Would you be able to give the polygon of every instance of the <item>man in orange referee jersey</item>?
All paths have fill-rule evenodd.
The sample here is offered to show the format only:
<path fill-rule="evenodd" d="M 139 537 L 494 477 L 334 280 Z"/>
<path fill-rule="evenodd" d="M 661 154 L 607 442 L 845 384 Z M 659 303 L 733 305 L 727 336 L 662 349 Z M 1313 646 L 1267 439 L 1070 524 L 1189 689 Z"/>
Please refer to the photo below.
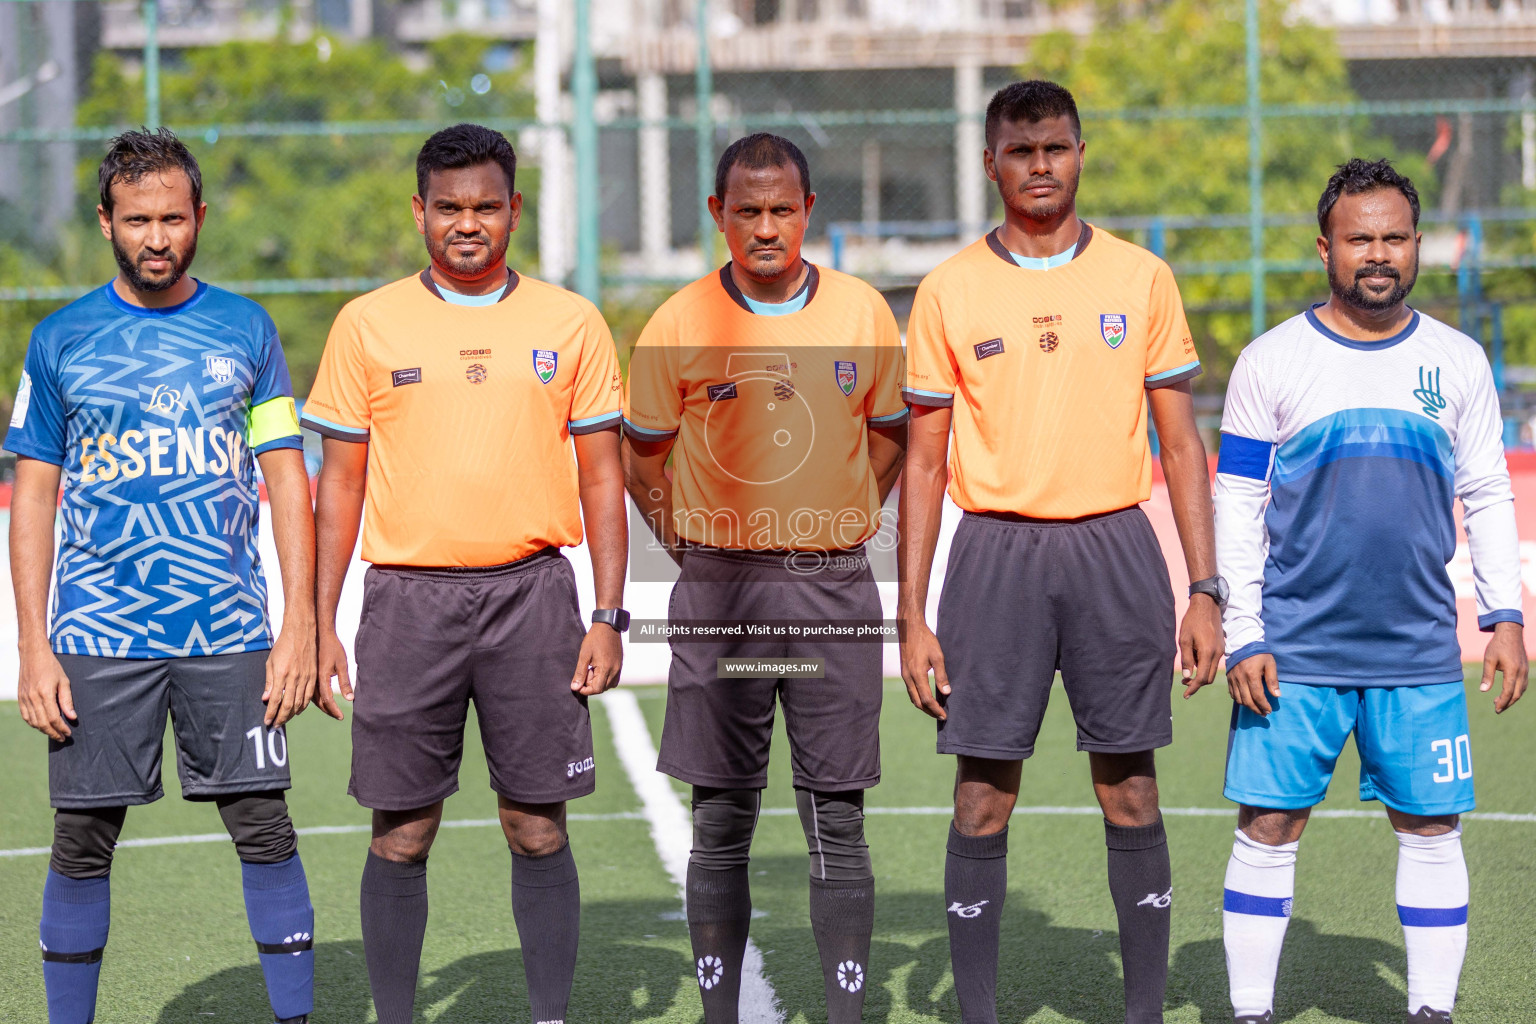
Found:
<path fill-rule="evenodd" d="M 522 204 L 514 188 L 515 152 L 502 134 L 463 123 L 431 136 L 418 154 L 415 217 L 431 258 L 428 269 L 349 302 L 335 321 L 302 422 L 325 437 L 316 513 L 321 707 L 339 719 L 330 679 L 352 700 L 345 649 L 335 631 L 336 608 L 362 516 L 364 560 L 370 561 L 356 646 L 357 672 L 350 793 L 373 812 L 373 837 L 361 880 L 361 922 L 371 989 L 380 1024 L 410 1024 L 427 914 L 426 861 L 448 796 L 456 790 L 468 704 L 473 700 L 512 862 L 512 902 L 535 1023 L 563 1022 L 574 976 L 579 922 L 579 885 L 565 830 L 565 801 L 592 792 L 594 761 L 587 698 L 616 684 L 619 674 L 627 536 L 619 448 L 621 384 L 612 338 L 592 303 L 509 269 L 504 256 Z M 581 543 L 585 521 L 598 606 L 590 629 L 583 630 L 573 570 L 558 549 Z"/>
<path fill-rule="evenodd" d="M 731 262 L 672 296 L 649 321 L 631 357 L 624 446 L 628 490 L 655 534 L 682 565 L 669 616 L 673 629 L 724 629 L 701 642 L 675 633 L 659 769 L 693 786 L 694 842 L 687 875 L 687 911 L 706 1022 L 735 1024 L 751 913 L 747 859 L 764 786 L 776 703 L 783 703 L 798 807 L 810 850 L 810 916 L 821 959 L 829 1023 L 861 1020 L 873 920 L 874 877 L 863 831 L 863 791 L 878 782 L 881 649 L 878 633 L 836 642 L 880 623 L 882 606 L 863 546 L 880 528 L 880 507 L 899 473 L 907 413 L 901 397 L 901 348 L 895 320 L 882 295 L 855 278 L 808 264 L 799 253 L 814 200 L 806 159 L 793 142 L 761 133 L 731 144 L 719 161 L 710 208 L 731 249 Z"/>
<path fill-rule="evenodd" d="M 1212 677 L 1223 652 L 1220 612 L 1227 590 L 1216 574 L 1210 488 L 1188 382 L 1201 370 L 1171 271 L 1158 257 L 1079 220 L 1074 206 L 1085 146 L 1071 93 L 1052 82 L 1010 84 L 994 96 L 987 109 L 984 167 L 1005 203 L 1005 224 L 936 268 L 919 287 L 909 323 L 907 396 L 914 414 L 902 501 L 903 575 L 898 611 L 903 627 L 903 674 L 912 703 L 938 720 L 938 750 L 958 755 L 954 821 L 949 834 L 945 886 L 955 987 L 964 1024 L 994 1024 L 1000 914 L 1006 890 L 1007 827 L 1057 670 L 1061 672 L 1105 820 L 1109 881 L 1119 923 L 1128 1024 L 1163 1021 L 1172 889 L 1152 751 L 1171 742 L 1170 695 L 1175 644 L 1173 595 L 1158 541 L 1138 504 L 1151 496 L 1148 403 L 1162 444 L 1161 458 L 1192 584 L 1191 603 L 1177 638 L 1189 694 Z M 953 540 L 934 634 L 926 622 L 927 592 L 946 485 L 965 514 Z"/>

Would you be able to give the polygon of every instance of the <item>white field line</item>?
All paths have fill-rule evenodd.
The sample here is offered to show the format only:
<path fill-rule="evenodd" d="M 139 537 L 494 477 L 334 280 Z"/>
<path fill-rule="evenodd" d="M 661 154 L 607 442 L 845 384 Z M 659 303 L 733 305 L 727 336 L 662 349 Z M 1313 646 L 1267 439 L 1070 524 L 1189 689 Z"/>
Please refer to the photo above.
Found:
<path fill-rule="evenodd" d="M 618 689 L 605 694 L 601 702 L 609 721 L 619 759 L 641 803 L 659 857 L 682 896 L 685 892 L 688 860 L 691 848 L 691 819 L 667 777 L 656 770 L 657 752 L 636 698 L 630 690 Z M 786 1015 L 765 973 L 763 956 L 755 943 L 749 939 L 744 956 L 740 1003 L 741 1024 L 783 1024 Z"/>
<path fill-rule="evenodd" d="M 229 841 L 227 832 L 132 839 L 118 842 L 118 848 L 170 846 Z M 1101 813 L 1097 806 L 1030 806 L 1016 808 L 1013 814 L 1023 816 L 1093 816 Z M 943 806 L 895 807 L 866 806 L 866 816 L 950 816 L 953 808 Z M 1507 823 L 1536 824 L 1536 814 L 1500 812 L 1469 812 L 1460 816 L 1465 820 Z M 1324 809 L 1313 811 L 1312 817 L 1326 819 L 1385 819 L 1385 812 L 1365 809 Z M 650 820 L 644 812 L 616 812 L 597 814 L 570 813 L 567 820 L 591 822 Z M 1186 808 L 1162 808 L 1164 817 L 1235 817 L 1235 808 Z M 370 833 L 370 825 L 301 827 L 295 831 L 301 836 Z M 459 819 L 442 821 L 441 828 L 471 828 L 500 826 L 498 819 Z M 50 854 L 51 847 L 0 849 L 0 859 Z M 760 816 L 795 816 L 798 812 L 794 807 L 768 807 L 760 809 Z M 682 855 L 685 868 L 688 851 L 688 821 L 684 813 Z M 680 810 L 682 803 L 672 795 Z"/>

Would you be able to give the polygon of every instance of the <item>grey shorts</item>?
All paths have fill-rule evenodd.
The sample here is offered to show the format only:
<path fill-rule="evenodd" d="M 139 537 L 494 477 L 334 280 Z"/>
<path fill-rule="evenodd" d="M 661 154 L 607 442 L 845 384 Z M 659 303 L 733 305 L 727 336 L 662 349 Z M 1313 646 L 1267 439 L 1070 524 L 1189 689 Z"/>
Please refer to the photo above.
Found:
<path fill-rule="evenodd" d="M 666 710 L 657 769 L 687 783 L 722 788 L 765 788 L 776 704 L 782 701 L 795 787 L 832 791 L 866 789 L 880 779 L 879 720 L 882 696 L 882 645 L 877 642 L 845 642 L 732 639 L 673 643 Z M 877 586 L 862 551 L 838 553 L 829 566 L 810 571 L 792 571 L 784 555 L 694 547 L 687 551 L 671 599 L 669 620 L 753 622 L 881 620 L 882 612 Z M 825 678 L 718 678 L 717 658 L 821 658 Z"/>
<path fill-rule="evenodd" d="M 936 627 L 952 691 L 944 703 L 948 717 L 938 723 L 938 752 L 1014 761 L 1031 756 L 1058 670 L 1077 725 L 1077 749 L 1117 754 L 1148 750 L 1172 743 L 1171 700 L 1176 644 L 1173 594 L 1159 542 L 1142 509 L 1134 507 L 1080 520 L 1051 521 L 966 513 L 951 546 Z"/>
<path fill-rule="evenodd" d="M 515 562 L 490 568 L 446 569 L 371 566 L 366 572 L 361 620 L 356 639 L 357 684 L 354 703 L 352 769 L 349 791 L 362 806 L 382 810 L 408 810 L 432 805 L 456 791 L 469 703 L 474 701 L 493 790 L 520 803 L 552 803 L 586 795 L 594 791 L 593 748 L 587 700 L 569 688 L 585 633 L 581 620 L 573 568 L 554 547 Z"/>
<path fill-rule="evenodd" d="M 233 654 L 169 659 L 126 659 L 57 654 L 70 685 L 78 720 L 71 724 L 72 735 L 62 743 L 49 741 L 50 802 L 54 808 L 79 809 L 147 804 L 164 796 L 161 781 L 162 748 L 168 713 L 173 727 L 178 773 L 185 799 L 210 799 L 224 794 L 288 789 L 291 785 L 285 729 L 264 726 L 266 707 L 262 700 L 268 650 Z"/>

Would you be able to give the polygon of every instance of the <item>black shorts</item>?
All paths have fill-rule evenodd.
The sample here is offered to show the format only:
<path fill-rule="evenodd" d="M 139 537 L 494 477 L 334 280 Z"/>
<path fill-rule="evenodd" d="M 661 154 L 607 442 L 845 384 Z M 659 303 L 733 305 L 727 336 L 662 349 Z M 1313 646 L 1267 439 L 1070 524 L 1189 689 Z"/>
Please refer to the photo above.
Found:
<path fill-rule="evenodd" d="M 127 659 L 57 654 L 70 685 L 78 720 L 70 724 L 72 735 L 62 743 L 49 741 L 50 805 L 66 810 L 148 804 L 162 797 L 161 768 L 167 713 L 171 716 L 182 796 L 198 801 L 226 794 L 289 789 L 290 781 L 285 729 L 265 727 L 265 669 L 269 650 L 171 659 Z"/>
<path fill-rule="evenodd" d="M 1173 594 L 1159 542 L 1142 509 L 1135 507 L 1072 521 L 1028 520 L 966 513 L 953 540 L 939 607 L 937 632 L 952 690 L 944 702 L 948 718 L 938 723 L 938 752 L 1014 761 L 1031 756 L 1058 669 L 1077 724 L 1077 748 L 1091 752 L 1126 753 L 1153 749 L 1172 743 L 1171 700 L 1176 643 Z"/>
<path fill-rule="evenodd" d="M 880 775 L 879 719 L 882 696 L 882 645 L 878 642 L 851 642 L 728 639 L 703 642 L 674 641 L 658 770 L 682 781 L 714 788 L 765 788 L 776 702 L 782 701 L 796 787 L 832 791 L 865 789 L 878 783 Z M 686 551 L 670 603 L 670 621 L 791 622 L 880 621 L 882 613 L 877 585 L 862 550 L 832 553 L 821 567 L 806 571 L 817 559 L 800 560 L 793 569 L 783 553 L 732 551 L 697 546 Z M 821 659 L 825 678 L 719 678 L 718 658 L 787 658 Z"/>
<path fill-rule="evenodd" d="M 348 791 L 365 807 L 382 810 L 408 810 L 432 805 L 456 791 L 469 703 L 473 699 L 494 791 L 521 803 L 552 803 L 590 794 L 594 787 L 592 734 L 586 698 L 570 689 L 584 635 L 572 566 L 554 547 L 515 562 L 490 568 L 452 569 L 371 566 L 366 572 L 362 613 L 356 640 L 357 683 L 354 702 L 352 772 Z"/>

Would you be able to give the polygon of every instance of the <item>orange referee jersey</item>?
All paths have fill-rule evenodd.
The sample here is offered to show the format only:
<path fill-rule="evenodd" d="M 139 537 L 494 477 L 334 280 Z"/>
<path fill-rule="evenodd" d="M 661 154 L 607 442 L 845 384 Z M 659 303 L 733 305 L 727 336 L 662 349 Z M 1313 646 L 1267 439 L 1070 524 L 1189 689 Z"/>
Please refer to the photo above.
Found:
<path fill-rule="evenodd" d="M 823 551 L 851 548 L 865 541 L 879 526 L 878 482 L 869 464 L 868 427 L 901 425 L 908 415 L 901 395 L 902 351 L 896 322 L 882 295 L 854 277 L 810 266 L 803 308 L 773 317 L 754 312 L 735 284 L 728 265 L 682 289 L 658 309 L 645 328 L 632 354 L 625 410 L 625 432 L 643 440 L 677 439 L 673 452 L 673 507 L 676 533 L 689 541 L 723 548 Z"/>
<path fill-rule="evenodd" d="M 490 306 L 458 306 L 444 300 L 427 271 L 351 300 L 336 318 L 302 417 L 303 425 L 325 436 L 369 444 L 362 556 L 371 563 L 422 566 L 489 566 L 511 562 L 547 546 L 571 546 L 582 540 L 577 471 L 569 435 L 615 427 L 621 419 L 622 387 L 613 340 L 597 308 L 572 292 L 513 273 L 501 300 Z"/>
<path fill-rule="evenodd" d="M 1048 270 L 1020 267 L 993 232 L 935 268 L 920 284 L 908 324 L 906 400 L 917 405 L 954 406 L 949 495 L 964 510 L 1009 512 L 1037 518 L 1066 519 L 1128 507 L 1150 498 L 1151 472 L 1146 391 L 1190 379 L 1202 371 L 1169 266 L 1148 251 L 1085 224 L 1073 260 Z"/>

